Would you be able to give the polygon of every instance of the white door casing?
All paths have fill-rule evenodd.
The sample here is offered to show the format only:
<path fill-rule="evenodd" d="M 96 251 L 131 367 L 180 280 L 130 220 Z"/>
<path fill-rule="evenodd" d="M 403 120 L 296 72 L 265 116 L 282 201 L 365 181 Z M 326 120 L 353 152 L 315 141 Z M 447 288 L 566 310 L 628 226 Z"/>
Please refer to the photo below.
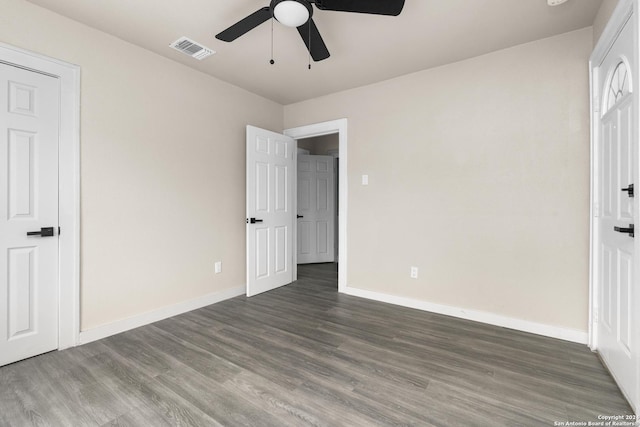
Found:
<path fill-rule="evenodd" d="M 638 224 L 638 119 L 638 97 L 634 86 L 637 80 L 636 25 L 636 14 L 631 15 L 633 8 L 628 8 L 624 14 L 619 6 L 602 38 L 609 39 L 605 49 L 601 40 L 591 58 L 591 89 L 593 97 L 592 150 L 592 223 L 591 251 L 592 265 L 591 316 L 593 326 L 591 330 L 591 347 L 596 349 L 630 403 L 638 410 L 640 379 L 639 335 L 637 302 L 639 298 L 638 272 L 638 240 L 640 236 L 633 237 L 623 230 Z M 630 196 L 629 187 L 635 185 L 634 197 Z M 632 2 L 624 2 L 628 7 Z"/>
<path fill-rule="evenodd" d="M 77 345 L 81 341 L 80 324 L 80 161 L 80 67 L 60 60 L 2 43 L 0 43 L 0 63 L 6 64 L 48 75 L 57 78 L 59 83 L 59 106 L 58 197 L 58 219 L 62 232 L 58 237 L 59 249 L 59 313 L 58 348 L 63 349 Z"/>
<path fill-rule="evenodd" d="M 338 177 L 339 185 L 338 196 L 339 200 L 338 207 L 339 214 L 338 223 L 339 242 L 338 267 L 338 292 L 347 292 L 348 252 L 348 240 L 347 229 L 348 205 L 348 120 L 344 118 L 323 122 L 317 123 L 286 129 L 284 134 L 295 139 L 301 139 L 314 137 L 331 134 L 338 134 L 339 144 L 339 166 Z M 297 264 L 294 262 L 294 279 L 297 278 Z M 297 259 L 297 251 L 293 253 Z M 297 197 L 297 191 L 293 194 Z"/>
<path fill-rule="evenodd" d="M 0 309 L 0 366 L 58 348 L 58 296 L 59 292 L 58 251 L 58 187 L 59 83 L 57 78 L 0 63 L 0 166 L 0 209 Z M 52 237 L 27 236 L 27 232 L 39 231 L 44 227 L 53 227 Z"/>
<path fill-rule="evenodd" d="M 333 262 L 335 254 L 334 241 L 335 213 L 334 158 L 330 156 L 308 155 L 298 155 L 297 164 L 297 214 L 302 217 L 297 219 L 297 264 Z"/>
<path fill-rule="evenodd" d="M 294 153 L 295 141 L 289 137 L 251 126 L 247 126 L 246 141 L 246 200 L 247 220 L 246 228 L 247 242 L 247 296 L 251 296 L 291 283 L 293 279 L 293 226 L 294 222 L 293 201 L 293 182 L 295 171 Z"/>

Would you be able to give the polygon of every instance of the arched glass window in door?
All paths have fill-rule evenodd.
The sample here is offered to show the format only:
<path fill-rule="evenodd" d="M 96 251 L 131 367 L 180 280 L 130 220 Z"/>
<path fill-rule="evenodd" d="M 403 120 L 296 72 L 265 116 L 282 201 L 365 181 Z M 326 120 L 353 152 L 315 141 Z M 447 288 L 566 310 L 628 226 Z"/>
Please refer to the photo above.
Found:
<path fill-rule="evenodd" d="M 611 108 L 619 102 L 626 94 L 630 93 L 631 89 L 630 74 L 624 60 L 620 60 L 615 67 L 608 84 L 606 88 L 606 108 L 604 113 L 608 112 Z"/>

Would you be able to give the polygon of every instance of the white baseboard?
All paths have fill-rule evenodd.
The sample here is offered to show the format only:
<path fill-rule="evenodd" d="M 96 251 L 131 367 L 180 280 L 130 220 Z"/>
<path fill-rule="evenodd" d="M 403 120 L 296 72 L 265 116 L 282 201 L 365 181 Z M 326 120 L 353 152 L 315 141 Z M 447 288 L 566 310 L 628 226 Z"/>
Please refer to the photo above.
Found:
<path fill-rule="evenodd" d="M 350 295 L 406 307 L 434 313 L 446 315 L 487 324 L 583 344 L 588 344 L 588 336 L 587 332 L 517 319 L 486 312 L 471 310 L 403 297 L 355 288 L 350 286 L 345 288 L 344 293 Z M 79 333 L 78 345 L 88 343 L 190 311 L 245 294 L 245 287 L 237 287 L 226 290 L 209 294 L 198 298 L 162 308 L 104 325 Z"/>
<path fill-rule="evenodd" d="M 499 315 L 491 313 L 466 309 L 450 306 L 432 303 L 425 301 L 402 297 L 371 291 L 354 288 L 349 286 L 344 289 L 345 294 L 392 304 L 439 314 L 451 316 L 497 326 L 578 343 L 587 345 L 588 341 L 588 333 L 584 331 L 547 325 Z"/>
<path fill-rule="evenodd" d="M 161 320 L 197 309 L 238 296 L 245 294 L 245 287 L 237 287 L 226 290 L 209 294 L 192 300 L 186 301 L 144 313 L 97 327 L 89 330 L 80 332 L 79 336 L 78 345 L 84 344 L 108 337 L 123 332 Z"/>

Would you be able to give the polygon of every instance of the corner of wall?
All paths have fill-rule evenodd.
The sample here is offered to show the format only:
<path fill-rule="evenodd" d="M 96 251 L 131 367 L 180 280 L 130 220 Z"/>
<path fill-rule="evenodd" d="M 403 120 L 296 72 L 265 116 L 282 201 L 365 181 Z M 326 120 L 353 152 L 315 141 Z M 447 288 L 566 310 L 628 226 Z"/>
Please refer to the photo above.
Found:
<path fill-rule="evenodd" d="M 603 0 L 603 1 L 597 13 L 593 23 L 593 46 L 596 45 L 604 30 L 607 24 L 615 9 L 619 2 L 619 0 Z"/>

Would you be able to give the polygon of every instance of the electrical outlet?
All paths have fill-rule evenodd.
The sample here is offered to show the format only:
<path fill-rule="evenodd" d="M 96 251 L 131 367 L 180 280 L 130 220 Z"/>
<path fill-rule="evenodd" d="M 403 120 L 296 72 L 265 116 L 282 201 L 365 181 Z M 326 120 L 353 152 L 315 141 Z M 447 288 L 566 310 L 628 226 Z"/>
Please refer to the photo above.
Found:
<path fill-rule="evenodd" d="M 418 277 L 418 267 L 411 267 L 410 272 L 410 277 L 413 279 L 417 279 Z"/>
<path fill-rule="evenodd" d="M 221 261 L 217 261 L 219 262 L 215 262 L 215 273 L 217 274 L 221 273 L 221 269 L 222 269 L 221 265 Z"/>

